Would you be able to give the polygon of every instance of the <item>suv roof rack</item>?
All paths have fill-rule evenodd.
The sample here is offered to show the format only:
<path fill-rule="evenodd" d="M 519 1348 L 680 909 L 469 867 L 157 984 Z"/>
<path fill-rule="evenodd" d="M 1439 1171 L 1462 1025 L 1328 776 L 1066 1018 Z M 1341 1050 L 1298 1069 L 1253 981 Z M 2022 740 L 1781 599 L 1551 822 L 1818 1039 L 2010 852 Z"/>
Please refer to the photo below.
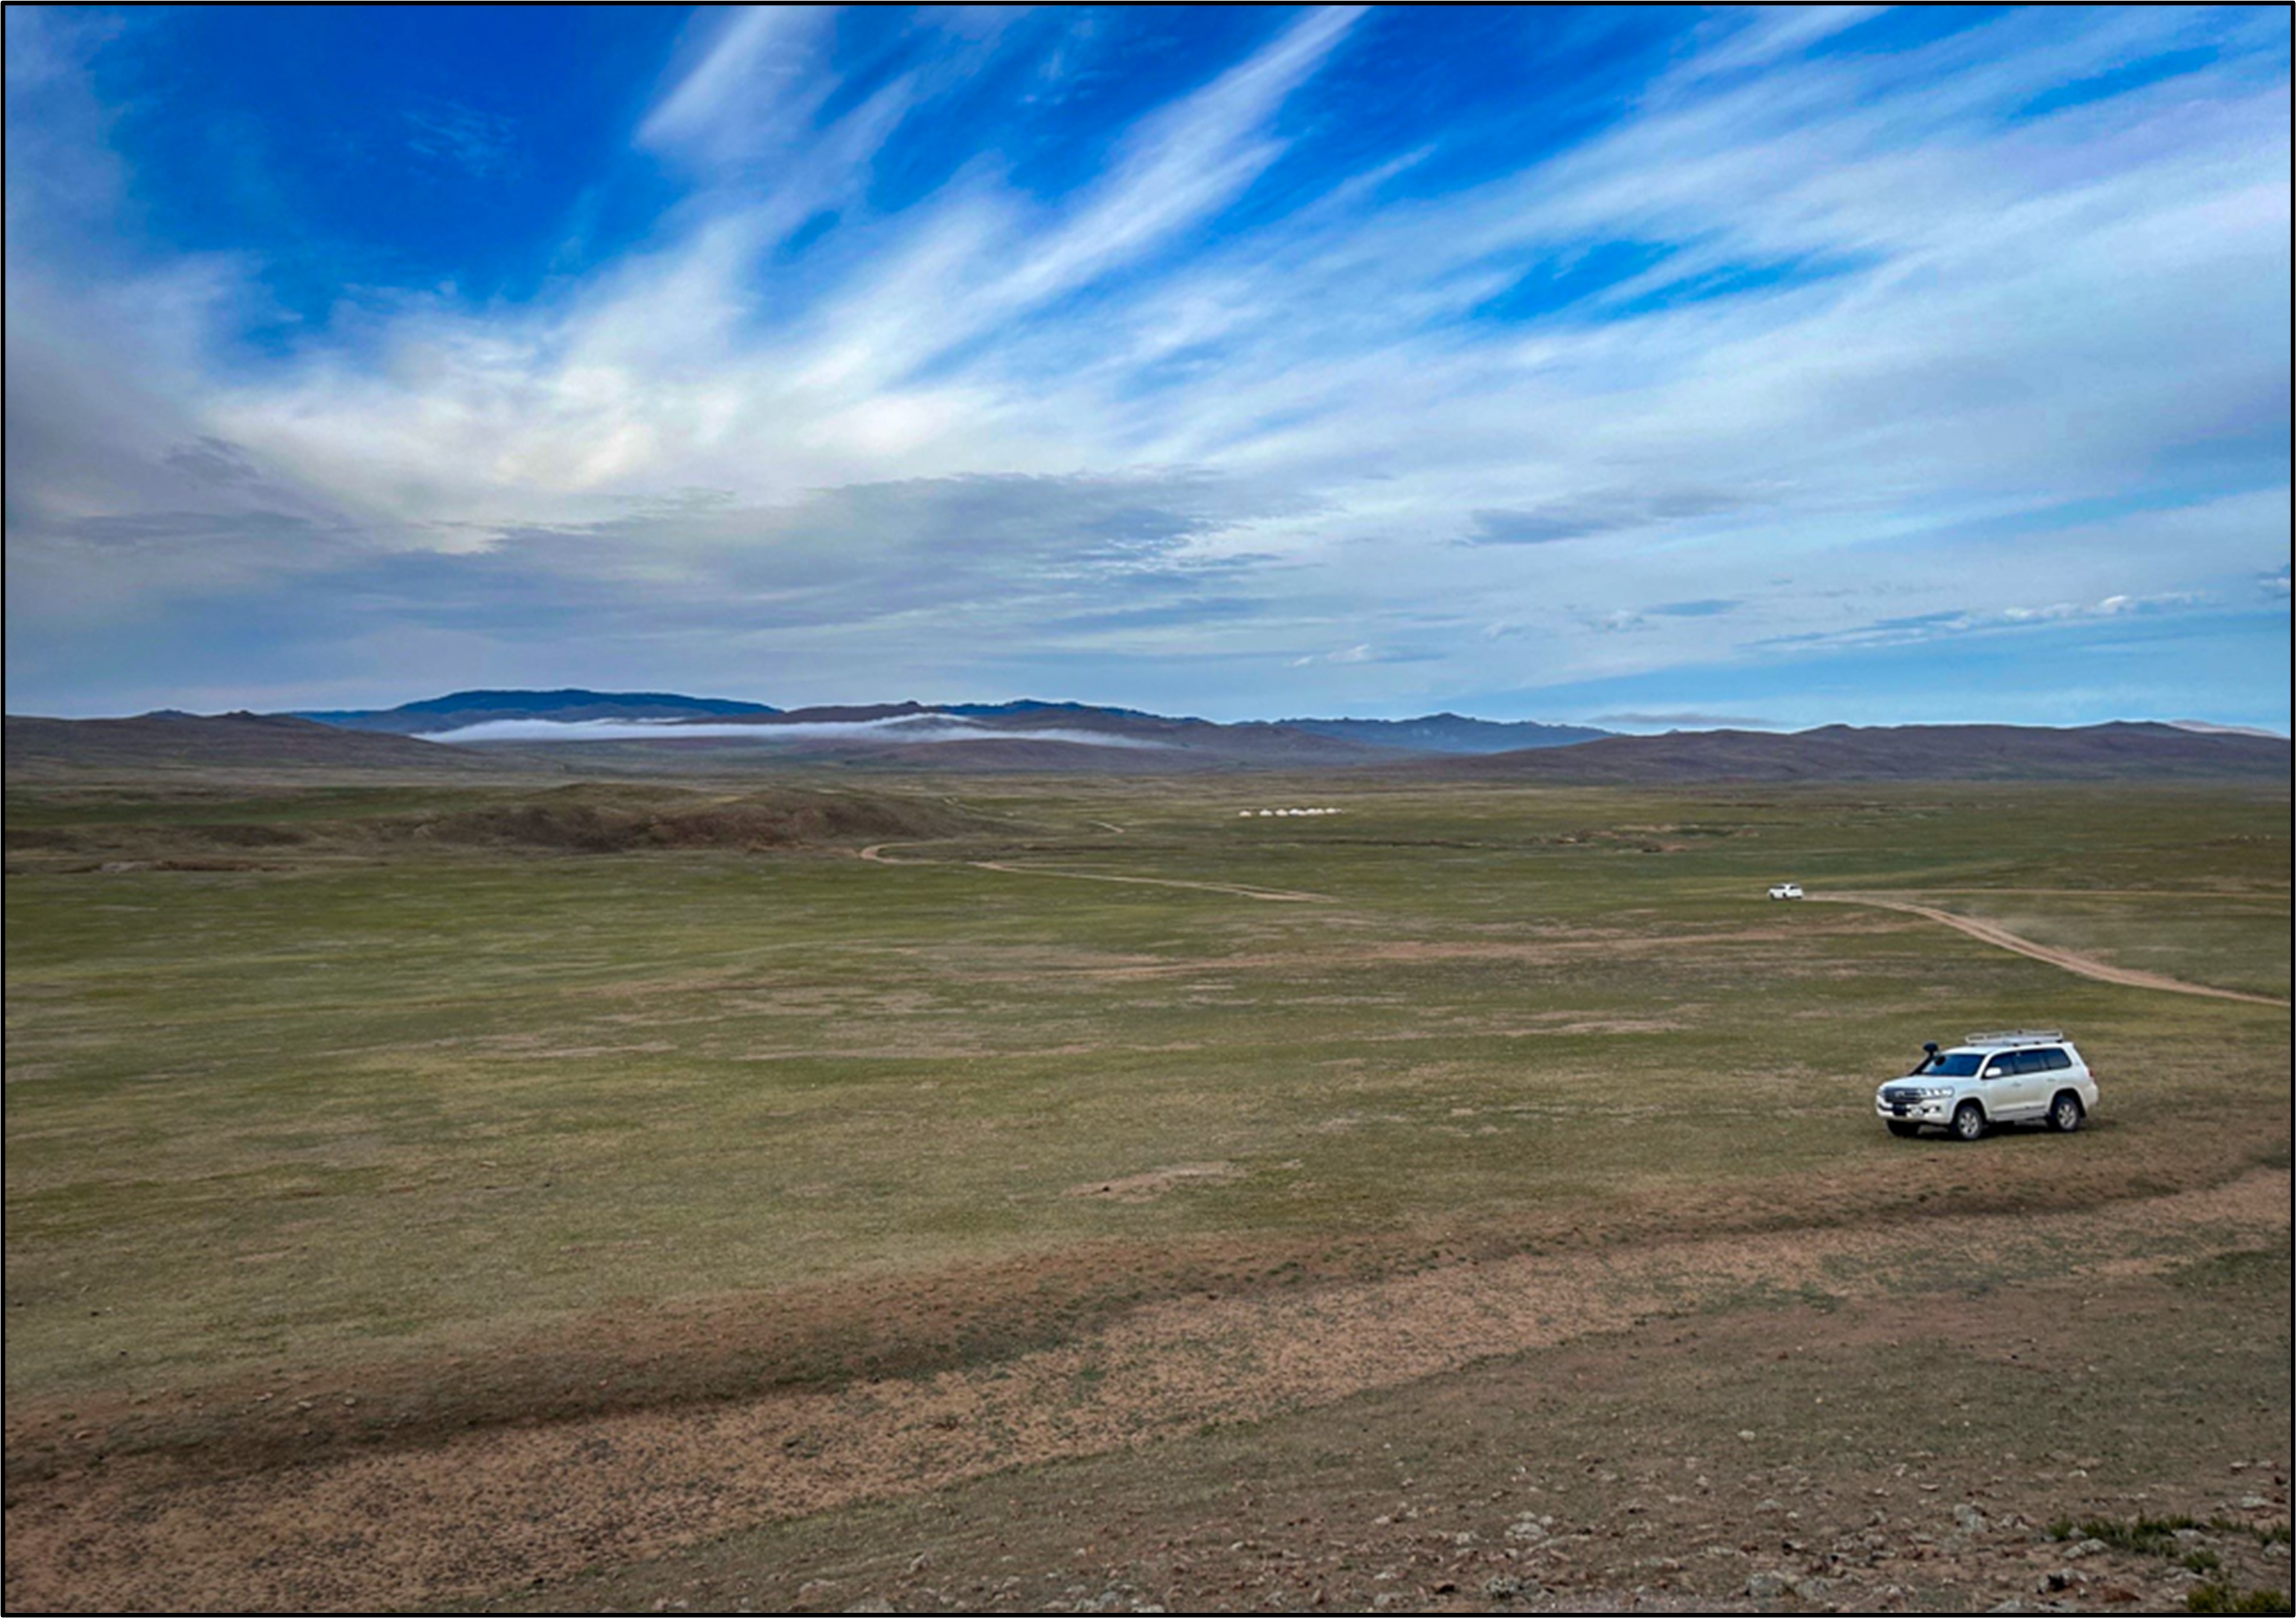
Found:
<path fill-rule="evenodd" d="M 1970 1034 L 1964 1042 L 1971 1047 L 2062 1040 L 2065 1036 L 2061 1029 L 2009 1029 Z"/>

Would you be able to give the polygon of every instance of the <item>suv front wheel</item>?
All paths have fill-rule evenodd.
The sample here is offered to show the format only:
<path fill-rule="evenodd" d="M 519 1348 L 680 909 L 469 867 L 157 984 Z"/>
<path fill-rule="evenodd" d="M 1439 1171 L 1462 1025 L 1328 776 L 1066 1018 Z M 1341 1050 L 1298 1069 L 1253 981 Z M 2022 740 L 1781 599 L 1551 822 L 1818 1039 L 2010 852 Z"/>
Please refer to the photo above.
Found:
<path fill-rule="evenodd" d="M 1954 1113 L 1951 1126 L 1954 1136 L 1964 1141 L 1974 1141 L 1986 1134 L 1987 1124 L 1981 1107 L 1976 1101 L 1964 1101 Z"/>
<path fill-rule="evenodd" d="M 2061 1091 L 2054 1099 L 2048 1115 L 2048 1123 L 2051 1129 L 2058 1132 L 2072 1132 L 2080 1127 L 2085 1115 L 2081 1102 L 2072 1091 Z"/>

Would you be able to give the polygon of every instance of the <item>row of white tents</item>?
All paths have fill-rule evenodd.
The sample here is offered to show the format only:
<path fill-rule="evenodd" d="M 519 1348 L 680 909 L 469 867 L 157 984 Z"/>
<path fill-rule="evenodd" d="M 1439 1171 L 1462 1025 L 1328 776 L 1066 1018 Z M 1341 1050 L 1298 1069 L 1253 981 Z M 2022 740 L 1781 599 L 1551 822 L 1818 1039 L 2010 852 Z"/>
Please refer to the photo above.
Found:
<path fill-rule="evenodd" d="M 1316 816 L 1337 814 L 1343 812 L 1337 807 L 1281 807 L 1275 808 L 1246 809 L 1238 812 L 1238 818 L 1281 816 Z"/>

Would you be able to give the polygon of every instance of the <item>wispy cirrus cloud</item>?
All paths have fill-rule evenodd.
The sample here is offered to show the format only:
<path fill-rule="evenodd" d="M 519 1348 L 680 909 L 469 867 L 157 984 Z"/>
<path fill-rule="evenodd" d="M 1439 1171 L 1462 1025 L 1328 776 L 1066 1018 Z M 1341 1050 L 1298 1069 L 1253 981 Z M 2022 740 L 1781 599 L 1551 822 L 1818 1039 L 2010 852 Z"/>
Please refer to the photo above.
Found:
<path fill-rule="evenodd" d="M 2169 612 L 2198 604 L 2196 596 L 2184 592 L 2144 597 L 2117 593 L 2092 601 L 2062 601 L 1949 609 L 1881 619 L 1841 631 L 1779 637 L 1770 643 L 1782 648 L 1820 650 L 1833 648 L 1911 645 L 1974 633 L 2114 619 L 2139 615 Z"/>
<path fill-rule="evenodd" d="M 1664 47 L 1620 58 L 1608 110 L 1558 134 L 1532 127 L 1505 71 L 1484 86 L 1426 31 L 1470 20 L 1345 11 L 1116 20 L 1145 31 L 1112 44 L 1087 17 L 698 12 L 664 61 L 635 75 L 619 148 L 671 192 L 617 252 L 494 297 L 414 282 L 359 289 L 268 352 L 240 341 L 264 308 L 264 241 L 194 251 L 139 237 L 127 196 L 141 154 L 110 124 L 100 63 L 121 38 L 11 14 L 11 225 L 67 171 L 116 176 L 76 235 L 11 230 L 8 331 L 12 686 L 69 695 L 90 660 L 58 638 L 129 623 L 202 624 L 255 658 L 281 620 L 321 624 L 341 656 L 419 631 L 444 679 L 541 680 L 551 643 L 778 701 L 861 695 L 889 666 L 963 691 L 1040 667 L 1102 698 L 1219 712 L 1439 703 L 1857 649 L 2033 623 L 2228 611 L 2286 584 L 2288 184 L 2285 34 L 2247 14 L 2154 12 L 1914 18 L 1843 10 L 1650 20 Z M 512 111 L 436 94 L 398 115 L 417 157 L 492 184 L 532 156 Z M 1548 20 L 1480 19 L 1482 53 L 1544 48 Z"/>

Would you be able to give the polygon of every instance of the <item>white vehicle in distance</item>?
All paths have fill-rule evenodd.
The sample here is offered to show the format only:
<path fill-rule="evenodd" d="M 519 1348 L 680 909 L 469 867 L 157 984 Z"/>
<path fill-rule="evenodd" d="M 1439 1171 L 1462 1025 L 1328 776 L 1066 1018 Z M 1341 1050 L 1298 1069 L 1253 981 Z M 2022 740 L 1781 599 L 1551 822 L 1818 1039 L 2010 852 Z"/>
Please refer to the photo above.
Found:
<path fill-rule="evenodd" d="M 2039 1121 L 2058 1132 L 2076 1132 L 2098 1102 L 2098 1085 L 2077 1049 L 2059 1030 L 2009 1030 L 1972 1034 L 1962 1044 L 1942 1050 L 1933 1042 L 1924 1044 L 1924 1058 L 1909 1075 L 1879 1087 L 1875 1110 L 1894 1136 L 1914 1137 L 1924 1127 L 1941 1128 L 1965 1142 L 1981 1138 L 1994 1124 Z"/>
<path fill-rule="evenodd" d="M 1800 884 L 1790 882 L 1784 882 L 1772 886 L 1768 890 L 1768 897 L 1773 900 L 1800 899 L 1805 897 L 1804 890 Z"/>

